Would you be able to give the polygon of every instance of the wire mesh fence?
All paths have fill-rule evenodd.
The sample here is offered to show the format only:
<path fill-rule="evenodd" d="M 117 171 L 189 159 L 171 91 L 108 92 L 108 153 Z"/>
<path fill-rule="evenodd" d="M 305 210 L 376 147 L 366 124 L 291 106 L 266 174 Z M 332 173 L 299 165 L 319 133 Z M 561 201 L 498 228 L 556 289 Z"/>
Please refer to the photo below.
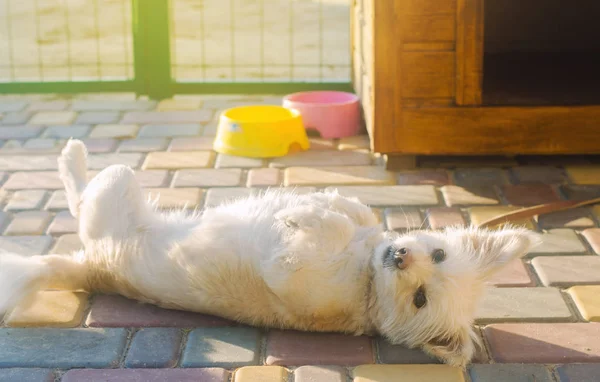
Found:
<path fill-rule="evenodd" d="M 138 87 L 158 75 L 162 76 L 162 83 L 176 88 L 177 84 L 199 84 L 185 91 L 203 91 L 203 84 L 298 84 L 309 84 L 350 83 L 349 13 L 351 0 L 0 0 L 0 90 L 37 89 L 36 84 L 78 84 L 83 86 L 67 88 L 89 91 L 105 89 L 108 83 L 144 94 Z M 159 61 L 168 68 L 159 72 L 153 66 Z M 50 86 L 40 88 L 52 91 Z"/>

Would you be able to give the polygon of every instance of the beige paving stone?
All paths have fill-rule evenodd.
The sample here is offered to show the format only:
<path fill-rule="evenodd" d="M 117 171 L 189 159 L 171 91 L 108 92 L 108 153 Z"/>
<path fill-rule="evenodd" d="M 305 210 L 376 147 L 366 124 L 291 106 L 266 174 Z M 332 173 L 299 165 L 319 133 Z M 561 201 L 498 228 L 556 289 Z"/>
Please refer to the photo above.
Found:
<path fill-rule="evenodd" d="M 146 199 L 150 198 L 150 200 L 158 200 L 158 207 L 166 209 L 179 208 L 187 208 L 192 209 L 198 207 L 201 203 L 204 191 L 199 188 L 150 188 L 144 190 Z"/>
<path fill-rule="evenodd" d="M 83 245 L 80 239 L 78 234 L 72 233 L 70 234 L 65 234 L 58 237 L 53 247 L 50 251 L 51 254 L 70 254 L 83 249 Z"/>
<path fill-rule="evenodd" d="M 52 327 L 67 328 L 79 326 L 81 324 L 88 301 L 88 294 L 84 292 L 58 291 L 39 291 L 36 295 L 31 305 L 27 306 L 17 306 L 14 311 L 10 314 L 6 320 L 7 327 Z"/>
<path fill-rule="evenodd" d="M 465 380 L 462 370 L 460 368 L 443 365 L 430 364 L 420 365 L 386 365 L 379 364 L 375 365 L 362 365 L 355 368 L 352 372 L 353 378 L 353 382 L 464 382 Z"/>
<path fill-rule="evenodd" d="M 5 208 L 6 211 L 35 210 L 41 208 L 44 201 L 48 193 L 44 190 L 22 190 L 14 193 L 7 204 Z"/>
<path fill-rule="evenodd" d="M 109 166 L 116 164 L 128 166 L 134 169 L 138 168 L 143 159 L 144 155 L 140 153 L 104 153 L 100 154 L 94 154 L 88 156 L 88 168 L 91 170 L 102 170 Z"/>
<path fill-rule="evenodd" d="M 284 156 L 279 158 L 275 158 L 271 160 L 269 167 L 313 166 L 366 166 L 372 164 L 373 160 L 370 153 L 366 153 L 353 151 L 317 150 L 309 150 Z"/>
<path fill-rule="evenodd" d="M 390 185 L 395 183 L 394 175 L 380 167 L 374 166 L 329 166 L 325 167 L 291 167 L 286 169 L 284 173 L 284 185 L 317 186 L 342 185 Z"/>
<path fill-rule="evenodd" d="M 416 230 L 416 229 L 427 228 L 427 224 L 423 222 L 425 220 L 422 216 L 418 208 L 410 207 L 403 208 L 389 208 L 384 211 L 387 230 L 403 231 Z"/>
<path fill-rule="evenodd" d="M 211 151 L 213 148 L 214 137 L 181 137 L 179 138 L 173 138 L 169 147 L 168 151 L 189 151 L 206 150 Z"/>
<path fill-rule="evenodd" d="M 279 169 L 271 168 L 256 168 L 252 169 L 248 172 L 247 183 L 247 187 L 279 186 L 281 183 L 281 172 Z"/>
<path fill-rule="evenodd" d="M 203 101 L 198 99 L 166 99 L 159 102 L 157 106 L 156 110 L 161 111 L 167 111 L 190 110 L 196 110 L 201 108 Z"/>
<path fill-rule="evenodd" d="M 591 284 L 586 286 L 575 286 L 568 289 L 568 292 L 575 304 L 581 315 L 585 320 L 595 322 L 600 322 L 600 285 L 592 286 Z"/>
<path fill-rule="evenodd" d="M 600 256 L 592 255 L 590 256 L 543 256 L 534 258 L 531 263 L 543 284 L 547 286 L 552 286 L 563 287 L 577 285 L 600 285 Z"/>
<path fill-rule="evenodd" d="M 0 102 L 0 113 L 11 112 L 19 111 L 24 109 L 28 104 L 28 102 L 15 100 L 13 101 L 2 100 L 2 102 Z"/>
<path fill-rule="evenodd" d="M 454 185 L 447 185 L 440 188 L 447 206 L 479 205 L 497 205 L 499 202 L 492 188 L 479 188 L 479 189 L 471 187 L 467 188 Z"/>
<path fill-rule="evenodd" d="M 209 137 L 214 138 L 216 135 L 218 127 L 218 124 L 215 120 L 204 125 L 202 135 L 205 137 Z"/>
<path fill-rule="evenodd" d="M 68 205 L 66 197 L 65 191 L 61 189 L 62 190 L 57 190 L 53 192 L 48 201 L 45 207 L 46 210 L 55 211 L 60 210 L 64 210 L 68 209 Z"/>
<path fill-rule="evenodd" d="M 514 211 L 518 207 L 502 206 L 491 206 L 489 207 L 472 207 L 467 210 L 473 225 L 478 225 L 483 222 L 501 215 L 510 211 Z M 530 229 L 535 229 L 535 227 L 530 219 L 525 220 L 511 223 L 517 225 Z"/>
<path fill-rule="evenodd" d="M 245 168 L 262 167 L 264 163 L 264 160 L 260 158 L 253 158 L 236 156 L 224 154 L 218 154 L 216 159 L 215 168 Z"/>
<path fill-rule="evenodd" d="M 153 188 L 166 187 L 168 184 L 168 180 L 169 176 L 168 171 L 164 170 L 147 170 L 143 171 L 137 170 L 139 171 L 135 171 L 135 177 L 140 186 L 144 188 Z"/>
<path fill-rule="evenodd" d="M 147 156 L 142 167 L 144 169 L 165 169 L 169 170 L 178 169 L 187 169 L 211 167 L 214 161 L 215 154 L 210 151 L 183 151 L 181 152 L 150 152 Z"/>
<path fill-rule="evenodd" d="M 202 110 L 188 111 L 190 110 L 182 111 L 140 111 L 126 112 L 121 122 L 124 123 L 151 124 L 156 123 L 170 123 L 174 124 L 179 123 L 197 123 L 208 122 L 212 117 L 212 110 Z"/>
<path fill-rule="evenodd" d="M 47 230 L 48 234 L 55 235 L 59 235 L 67 233 L 72 233 L 77 232 L 78 226 L 78 221 L 71 215 L 69 211 L 60 211 L 55 216 Z"/>
<path fill-rule="evenodd" d="M 359 135 L 357 136 L 345 137 L 339 139 L 338 150 L 370 150 L 370 140 L 368 135 Z"/>
<path fill-rule="evenodd" d="M 48 126 L 44 131 L 41 136 L 44 138 L 56 138 L 60 139 L 79 138 L 83 138 L 90 132 L 91 126 L 86 124 L 82 125 L 76 124 L 78 125 L 68 125 Z"/>
<path fill-rule="evenodd" d="M 114 96 L 110 96 L 110 99 L 82 99 L 74 100 L 72 103 L 71 109 L 77 111 L 118 111 L 141 110 L 148 110 L 154 108 L 156 105 L 156 101 L 144 100 L 117 100 Z"/>
<path fill-rule="evenodd" d="M 57 155 L 0 155 L 0 171 L 20 171 L 35 170 L 39 171 L 46 170 L 57 170 Z"/>
<path fill-rule="evenodd" d="M 119 121 L 121 114 L 117 111 L 90 111 L 86 112 L 80 112 L 75 122 L 77 124 L 89 124 L 93 125 L 98 124 L 104 124 L 115 123 Z"/>
<path fill-rule="evenodd" d="M 168 146 L 169 140 L 165 138 L 137 138 L 133 139 L 127 139 L 121 141 L 117 150 L 119 152 L 141 152 L 164 151 Z"/>
<path fill-rule="evenodd" d="M 531 253 L 534 254 L 562 254 L 585 253 L 587 250 L 573 229 L 553 229 L 545 232 L 541 235 L 542 239 L 542 243 L 533 249 Z"/>
<path fill-rule="evenodd" d="M 600 166 L 567 166 L 566 169 L 567 174 L 573 183 L 581 185 L 596 185 L 600 184 Z"/>
<path fill-rule="evenodd" d="M 45 230 L 52 217 L 50 213 L 46 211 L 24 211 L 14 214 L 12 220 L 4 231 L 4 235 L 15 236 L 41 235 Z"/>
<path fill-rule="evenodd" d="M 233 377 L 233 382 L 286 382 L 288 378 L 287 370 L 283 367 L 277 366 L 246 366 L 236 370 Z"/>
<path fill-rule="evenodd" d="M 34 125 L 67 125 L 73 122 L 76 117 L 77 113 L 73 111 L 42 111 L 37 113 L 29 120 L 29 124 Z"/>
<path fill-rule="evenodd" d="M 37 112 L 42 111 L 61 111 L 66 109 L 69 105 L 69 101 L 59 100 L 55 100 L 51 101 L 40 101 L 32 102 L 27 109 L 27 111 Z"/>
<path fill-rule="evenodd" d="M 328 187 L 327 190 L 337 190 L 341 195 L 349 197 L 358 197 L 360 201 L 371 206 L 424 206 L 437 205 L 439 202 L 434 186 L 426 185 L 407 185 L 405 186 L 350 186 Z"/>
<path fill-rule="evenodd" d="M 51 236 L 0 236 L 0 255 L 3 253 L 12 253 L 27 256 L 41 255 L 45 254 L 52 244 L 53 240 Z"/>
<path fill-rule="evenodd" d="M 206 196 L 205 207 L 212 207 L 228 202 L 238 199 L 247 197 L 254 193 L 254 189 L 235 187 L 226 187 L 222 188 L 212 188 L 207 191 Z"/>
<path fill-rule="evenodd" d="M 516 258 L 506 264 L 503 268 L 486 280 L 486 284 L 501 287 L 522 287 L 535 286 L 535 282 L 533 280 L 522 259 Z"/>
<path fill-rule="evenodd" d="M 600 228 L 590 228 L 585 230 L 581 233 L 582 235 L 589 244 L 594 252 L 595 253 L 599 255 L 600 255 Z"/>
<path fill-rule="evenodd" d="M 117 140 L 110 138 L 87 138 L 82 140 L 85 145 L 89 153 L 106 153 L 110 152 L 114 150 L 117 144 Z"/>
<path fill-rule="evenodd" d="M 139 137 L 185 137 L 196 136 L 200 134 L 202 130 L 202 126 L 197 123 L 185 123 L 183 124 L 148 124 L 142 127 L 138 134 Z"/>
<path fill-rule="evenodd" d="M 241 169 L 197 169 L 193 170 L 180 170 L 175 173 L 172 183 L 172 187 L 228 187 L 239 186 L 241 181 L 242 173 Z"/>
<path fill-rule="evenodd" d="M 294 382 L 347 382 L 346 370 L 341 367 L 333 366 L 300 366 L 294 370 Z"/>
<path fill-rule="evenodd" d="M 135 124 L 97 124 L 92 130 L 89 135 L 90 138 L 105 138 L 126 139 L 130 139 L 135 138 L 137 133 L 139 129 L 139 126 Z"/>

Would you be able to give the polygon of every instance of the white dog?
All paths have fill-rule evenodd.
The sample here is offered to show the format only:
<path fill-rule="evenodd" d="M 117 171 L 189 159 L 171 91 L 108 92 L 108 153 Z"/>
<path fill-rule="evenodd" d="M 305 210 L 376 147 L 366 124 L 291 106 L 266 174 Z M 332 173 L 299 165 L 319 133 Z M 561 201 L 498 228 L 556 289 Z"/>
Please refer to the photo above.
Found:
<path fill-rule="evenodd" d="M 190 217 L 183 212 L 162 214 L 146 201 L 131 169 L 120 165 L 109 166 L 86 185 L 86 148 L 80 141 L 70 140 L 59 159 L 59 172 L 65 186 L 70 211 L 79 221 L 79 235 L 86 249 L 72 255 L 52 255 L 25 257 L 11 254 L 0 254 L 0 316 L 7 314 L 17 304 L 27 304 L 39 289 L 87 290 L 118 294 L 164 307 L 213 314 L 251 325 L 312 331 L 338 331 L 357 335 L 379 333 L 392 342 L 421 348 L 451 365 L 464 366 L 471 360 L 477 338 L 471 326 L 487 278 L 512 259 L 523 255 L 538 241 L 536 233 L 517 228 L 494 231 L 472 229 L 451 229 L 444 232 L 415 232 L 404 235 L 383 231 L 370 209 L 354 199 L 342 197 L 335 192 L 302 195 L 281 191 L 268 191 L 264 194 L 206 210 Z"/>

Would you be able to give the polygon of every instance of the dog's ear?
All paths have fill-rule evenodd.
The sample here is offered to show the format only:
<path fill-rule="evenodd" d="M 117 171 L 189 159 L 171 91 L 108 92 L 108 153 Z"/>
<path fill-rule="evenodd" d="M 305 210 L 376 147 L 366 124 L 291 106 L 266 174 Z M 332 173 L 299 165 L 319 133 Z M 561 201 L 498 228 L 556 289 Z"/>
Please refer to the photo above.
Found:
<path fill-rule="evenodd" d="M 475 352 L 475 344 L 480 341 L 470 326 L 459 329 L 459 332 L 441 337 L 435 337 L 422 346 L 424 351 L 450 365 L 464 368 L 471 360 Z"/>
<path fill-rule="evenodd" d="M 541 239 L 540 235 L 532 231 L 522 228 L 514 228 L 511 227 L 498 230 L 482 230 L 470 231 L 469 238 L 476 254 L 476 262 L 484 277 L 488 277 L 500 270 L 513 259 L 522 257 L 527 254 L 530 250 L 541 243 Z"/>

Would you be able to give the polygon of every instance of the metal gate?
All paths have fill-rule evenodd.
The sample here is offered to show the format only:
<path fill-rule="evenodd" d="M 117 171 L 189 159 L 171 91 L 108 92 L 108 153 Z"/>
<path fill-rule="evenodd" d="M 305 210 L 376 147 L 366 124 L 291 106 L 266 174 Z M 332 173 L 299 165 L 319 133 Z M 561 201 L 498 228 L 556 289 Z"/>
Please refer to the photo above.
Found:
<path fill-rule="evenodd" d="M 268 93 L 273 94 L 315 89 L 350 90 L 349 0 L 0 0 L 0 93 L 133 92 L 159 99 L 180 93 Z"/>

